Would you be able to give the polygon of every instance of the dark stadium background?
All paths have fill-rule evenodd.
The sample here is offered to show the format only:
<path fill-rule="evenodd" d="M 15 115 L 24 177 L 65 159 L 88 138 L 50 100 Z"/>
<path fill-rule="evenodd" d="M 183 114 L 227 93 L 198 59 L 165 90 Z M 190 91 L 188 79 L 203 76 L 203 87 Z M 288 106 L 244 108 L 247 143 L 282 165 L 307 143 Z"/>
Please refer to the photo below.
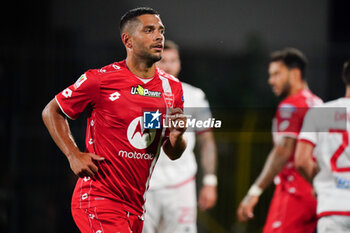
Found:
<path fill-rule="evenodd" d="M 208 212 L 199 212 L 198 224 L 200 232 L 228 233 L 259 232 L 263 225 L 273 188 L 268 189 L 263 195 L 255 211 L 255 219 L 247 224 L 237 224 L 235 212 L 239 202 L 260 170 L 271 146 L 271 117 L 278 101 L 272 94 L 267 83 L 267 61 L 269 52 L 286 47 L 296 47 L 305 52 L 310 62 L 307 75 L 311 89 L 326 101 L 340 97 L 345 93 L 341 78 L 342 63 L 350 56 L 350 34 L 349 5 L 346 0 L 281 1 L 277 0 L 257 1 L 252 0 L 196 1 L 145 1 L 43 0 L 33 1 L 8 1 L 1 6 L 0 67 L 0 123 L 1 158 L 0 167 L 0 232 L 23 233 L 63 233 L 78 232 L 71 218 L 69 205 L 75 178 L 65 158 L 50 138 L 41 120 L 41 112 L 45 105 L 61 90 L 75 81 L 85 70 L 102 66 L 124 58 L 125 54 L 119 35 L 118 26 L 121 15 L 130 9 L 139 6 L 150 6 L 159 11 L 166 28 L 166 37 L 175 41 L 180 45 L 183 68 L 180 79 L 203 89 L 212 105 L 221 114 L 227 112 L 228 118 L 236 123 L 237 129 L 215 132 L 219 153 L 218 186 L 219 198 L 216 207 Z M 78 144 L 83 149 L 85 118 L 70 123 Z"/>

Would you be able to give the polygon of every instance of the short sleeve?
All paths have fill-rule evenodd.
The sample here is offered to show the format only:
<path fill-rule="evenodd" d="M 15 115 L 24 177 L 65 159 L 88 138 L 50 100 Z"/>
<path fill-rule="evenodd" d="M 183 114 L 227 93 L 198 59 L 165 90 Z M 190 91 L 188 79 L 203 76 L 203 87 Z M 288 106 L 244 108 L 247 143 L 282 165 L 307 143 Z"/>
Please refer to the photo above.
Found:
<path fill-rule="evenodd" d="M 308 142 L 314 145 L 317 144 L 317 128 L 316 124 L 317 122 L 315 117 L 316 113 L 315 108 L 311 108 L 307 113 L 304 119 L 303 125 L 300 133 L 298 138 L 299 140 Z"/>
<path fill-rule="evenodd" d="M 91 70 L 85 73 L 72 85 L 68 87 L 61 92 L 55 96 L 55 98 L 59 106 L 66 116 L 71 119 L 75 119 L 89 106 L 93 107 L 97 102 L 99 95 L 100 89 L 100 85 L 99 80 L 96 74 Z"/>

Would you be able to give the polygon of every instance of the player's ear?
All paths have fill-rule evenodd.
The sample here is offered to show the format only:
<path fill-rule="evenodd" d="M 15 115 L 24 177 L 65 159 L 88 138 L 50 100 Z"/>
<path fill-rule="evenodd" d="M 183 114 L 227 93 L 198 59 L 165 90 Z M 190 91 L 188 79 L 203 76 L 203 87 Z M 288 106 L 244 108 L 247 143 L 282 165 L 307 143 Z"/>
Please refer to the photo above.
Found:
<path fill-rule="evenodd" d="M 121 38 L 123 43 L 127 49 L 133 48 L 132 47 L 132 42 L 130 34 L 126 32 L 123 32 Z"/>
<path fill-rule="evenodd" d="M 302 77 L 300 69 L 296 68 L 293 68 L 291 71 L 293 79 L 296 80 L 302 80 Z"/>

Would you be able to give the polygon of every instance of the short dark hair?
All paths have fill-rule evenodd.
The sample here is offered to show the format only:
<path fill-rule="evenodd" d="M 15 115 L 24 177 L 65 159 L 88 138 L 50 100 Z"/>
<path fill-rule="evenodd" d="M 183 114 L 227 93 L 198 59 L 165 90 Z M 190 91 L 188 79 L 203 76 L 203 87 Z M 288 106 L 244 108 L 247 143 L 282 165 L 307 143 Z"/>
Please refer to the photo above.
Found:
<path fill-rule="evenodd" d="M 350 85 L 350 59 L 349 59 L 344 63 L 343 68 L 343 72 L 342 77 L 346 85 Z"/>
<path fill-rule="evenodd" d="M 306 57 L 300 50 L 293 48 L 284 48 L 286 49 L 276 51 L 272 53 L 271 54 L 270 59 L 270 63 L 273 62 L 281 61 L 282 62 L 286 65 L 288 69 L 292 69 L 297 68 L 301 71 L 301 76 L 304 81 L 305 79 L 306 67 L 308 62 Z"/>
<path fill-rule="evenodd" d="M 139 7 L 130 10 L 124 14 L 121 18 L 119 27 L 120 29 L 120 33 L 122 33 L 127 23 L 137 19 L 137 17 L 142 15 L 147 14 L 159 15 L 159 13 L 155 10 L 149 7 Z"/>

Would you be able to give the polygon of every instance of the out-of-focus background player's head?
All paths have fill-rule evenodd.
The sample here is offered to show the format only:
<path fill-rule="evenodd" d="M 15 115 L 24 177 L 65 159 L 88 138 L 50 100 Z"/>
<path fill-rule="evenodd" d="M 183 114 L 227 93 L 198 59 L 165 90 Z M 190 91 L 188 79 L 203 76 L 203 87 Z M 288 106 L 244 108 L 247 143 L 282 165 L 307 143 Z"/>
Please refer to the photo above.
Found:
<path fill-rule="evenodd" d="M 344 64 L 343 69 L 343 73 L 342 75 L 344 83 L 345 81 L 346 86 L 349 86 L 350 84 L 350 59 L 348 59 Z"/>
<path fill-rule="evenodd" d="M 162 53 L 163 49 L 164 37 L 165 28 L 161 20 L 158 12 L 151 8 L 147 7 L 139 7 L 129 11 L 123 15 L 120 21 L 120 28 L 121 38 L 124 45 L 127 51 L 128 56 L 131 56 L 146 59 L 144 60 L 148 61 L 152 64 L 160 60 Z"/>
<path fill-rule="evenodd" d="M 271 54 L 269 63 L 269 67 L 268 71 L 269 73 L 269 77 L 268 81 L 272 88 L 272 90 L 276 96 L 282 97 L 287 96 L 290 92 L 291 88 L 295 85 L 299 84 L 305 80 L 305 73 L 307 64 L 307 60 L 305 56 L 302 52 L 297 49 L 293 48 L 288 48 L 276 51 Z"/>
<path fill-rule="evenodd" d="M 181 63 L 179 51 L 179 46 L 174 42 L 170 40 L 166 40 L 165 44 L 164 45 L 164 49 L 162 57 L 162 59 L 158 62 L 156 64 L 159 68 L 172 75 L 176 77 L 177 77 L 181 69 Z"/>

